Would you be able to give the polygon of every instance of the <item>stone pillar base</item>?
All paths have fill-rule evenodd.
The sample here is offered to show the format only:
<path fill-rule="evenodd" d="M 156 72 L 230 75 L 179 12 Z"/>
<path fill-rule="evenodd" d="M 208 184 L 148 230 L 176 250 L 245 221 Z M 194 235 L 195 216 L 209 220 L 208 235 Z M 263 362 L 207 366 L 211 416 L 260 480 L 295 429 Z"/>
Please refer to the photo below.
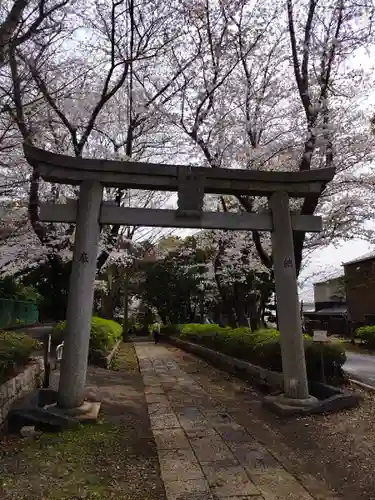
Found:
<path fill-rule="evenodd" d="M 291 398 L 284 394 L 273 396 L 267 396 L 264 398 L 263 405 L 275 413 L 281 416 L 306 415 L 310 413 L 314 413 L 315 408 L 320 405 L 320 401 L 314 396 L 309 396 L 308 398 L 300 399 Z"/>
<path fill-rule="evenodd" d="M 51 405 L 44 408 L 48 413 L 61 417 L 65 417 L 69 419 L 73 419 L 81 423 L 88 423 L 97 421 L 101 405 L 101 402 L 84 401 L 84 402 L 80 407 L 66 409 L 61 407 L 56 404 Z"/>
<path fill-rule="evenodd" d="M 7 419 L 7 427 L 9 432 L 14 433 L 18 433 L 23 426 L 34 426 L 36 429 L 48 432 L 60 431 L 61 430 L 75 428 L 81 424 L 93 422 L 97 420 L 101 404 L 95 394 L 88 392 L 85 400 L 83 404 L 76 408 L 67 409 L 59 407 L 56 402 L 57 398 L 57 391 L 50 389 L 41 389 L 29 394 L 9 411 Z"/>

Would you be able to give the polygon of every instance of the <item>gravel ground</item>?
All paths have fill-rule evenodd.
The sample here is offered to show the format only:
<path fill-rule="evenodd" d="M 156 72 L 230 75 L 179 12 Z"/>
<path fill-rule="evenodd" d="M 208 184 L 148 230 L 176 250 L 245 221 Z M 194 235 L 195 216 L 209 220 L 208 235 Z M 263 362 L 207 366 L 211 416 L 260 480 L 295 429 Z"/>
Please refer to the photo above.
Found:
<path fill-rule="evenodd" d="M 335 494 L 334 498 L 345 500 L 375 500 L 375 477 L 373 473 L 375 462 L 375 394 L 364 392 L 356 388 L 351 389 L 363 393 L 363 402 L 359 408 L 334 414 L 288 419 L 279 418 L 262 407 L 262 395 L 249 385 L 209 365 L 201 359 L 168 345 L 176 360 L 186 372 L 190 373 L 217 402 L 227 408 L 228 413 L 232 414 L 238 423 L 243 425 L 279 459 L 287 470 L 297 476 L 309 491 L 319 500 L 325 498 L 316 487 L 316 480 L 320 480 L 322 487 L 329 487 Z"/>
<path fill-rule="evenodd" d="M 82 426 L 79 430 L 55 434 L 44 434 L 35 440 L 3 438 L 0 442 L 0 499 L 5 500 L 71 500 L 86 499 L 165 500 L 164 487 L 161 480 L 156 449 L 150 427 L 146 403 L 144 397 L 143 384 L 133 346 L 130 342 L 122 345 L 114 365 L 115 372 L 96 368 L 89 368 L 88 387 L 97 392 L 103 400 L 99 424 L 88 426 Z"/>

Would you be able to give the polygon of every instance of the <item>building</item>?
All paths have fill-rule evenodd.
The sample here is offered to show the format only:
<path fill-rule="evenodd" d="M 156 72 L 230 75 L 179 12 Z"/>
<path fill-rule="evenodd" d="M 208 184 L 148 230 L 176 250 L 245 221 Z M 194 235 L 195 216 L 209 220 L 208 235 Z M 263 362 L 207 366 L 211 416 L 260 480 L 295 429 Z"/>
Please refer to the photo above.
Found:
<path fill-rule="evenodd" d="M 309 310 L 304 309 L 304 313 L 305 324 L 308 330 L 323 329 L 333 333 L 344 333 L 347 329 L 347 316 L 346 293 L 344 274 L 340 273 L 336 274 L 328 279 L 314 283 L 314 308 Z"/>
<path fill-rule="evenodd" d="M 346 297 L 345 280 L 344 276 L 341 272 L 339 275 L 320 282 L 314 283 L 314 295 L 315 311 L 319 312 L 327 309 L 329 311 L 334 309 L 343 310 L 346 304 Z"/>
<path fill-rule="evenodd" d="M 305 322 L 310 324 L 310 328 L 323 328 L 333 333 L 348 334 L 353 331 L 359 326 L 369 324 L 375 324 L 375 250 L 356 259 L 343 263 L 344 272 L 314 284 L 314 296 L 315 310 L 304 310 Z"/>
<path fill-rule="evenodd" d="M 355 324 L 375 324 L 375 251 L 372 251 L 354 260 L 344 263 L 345 282 L 348 311 L 348 315 L 351 322 Z"/>

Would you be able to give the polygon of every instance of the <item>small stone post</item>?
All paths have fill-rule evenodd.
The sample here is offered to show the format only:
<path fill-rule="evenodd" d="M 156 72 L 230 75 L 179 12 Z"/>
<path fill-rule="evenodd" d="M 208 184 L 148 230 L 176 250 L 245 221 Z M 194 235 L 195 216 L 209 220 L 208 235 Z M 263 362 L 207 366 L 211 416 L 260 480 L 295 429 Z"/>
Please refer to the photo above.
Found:
<path fill-rule="evenodd" d="M 94 289 L 94 285 L 100 229 L 99 220 L 103 189 L 102 185 L 96 181 L 83 181 L 81 185 L 77 211 L 76 229 L 72 268 L 70 279 L 67 315 L 67 322 L 64 343 L 63 360 L 62 358 L 58 395 L 58 406 L 68 409 L 81 406 L 83 402 L 83 396 L 86 379 Z"/>
<path fill-rule="evenodd" d="M 274 270 L 278 321 L 281 339 L 281 348 L 285 396 L 294 399 L 305 399 L 309 398 L 301 320 L 299 306 L 297 280 L 293 241 L 293 234 L 289 209 L 289 195 L 285 192 L 276 192 L 271 197 L 269 203 L 272 213 L 273 224 L 272 239 L 272 250 Z"/>

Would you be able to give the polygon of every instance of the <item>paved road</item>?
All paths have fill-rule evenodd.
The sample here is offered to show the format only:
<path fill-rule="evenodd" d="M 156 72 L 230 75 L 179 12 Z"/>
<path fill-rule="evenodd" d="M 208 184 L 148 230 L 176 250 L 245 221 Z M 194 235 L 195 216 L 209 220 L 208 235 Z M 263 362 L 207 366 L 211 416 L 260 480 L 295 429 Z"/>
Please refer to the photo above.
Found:
<path fill-rule="evenodd" d="M 53 325 L 49 324 L 45 324 L 47 325 L 41 325 L 23 328 L 16 331 L 30 334 L 33 338 L 38 339 L 42 339 L 45 334 L 50 333 L 51 333 L 53 329 Z"/>
<path fill-rule="evenodd" d="M 353 378 L 364 382 L 371 385 L 375 386 L 375 356 L 364 354 L 359 353 L 355 353 L 347 351 L 347 361 L 343 367 L 346 372 Z"/>
<path fill-rule="evenodd" d="M 318 495 L 310 494 L 297 477 L 286 470 L 281 462 L 243 426 L 238 424 L 198 381 L 184 370 L 184 366 L 174 352 L 161 345 L 134 341 L 135 346 L 144 383 L 151 425 L 157 447 L 162 477 L 166 491 L 167 500 L 213 500 L 217 498 L 223 500 L 339 500 L 312 477 L 310 486 Z"/>

